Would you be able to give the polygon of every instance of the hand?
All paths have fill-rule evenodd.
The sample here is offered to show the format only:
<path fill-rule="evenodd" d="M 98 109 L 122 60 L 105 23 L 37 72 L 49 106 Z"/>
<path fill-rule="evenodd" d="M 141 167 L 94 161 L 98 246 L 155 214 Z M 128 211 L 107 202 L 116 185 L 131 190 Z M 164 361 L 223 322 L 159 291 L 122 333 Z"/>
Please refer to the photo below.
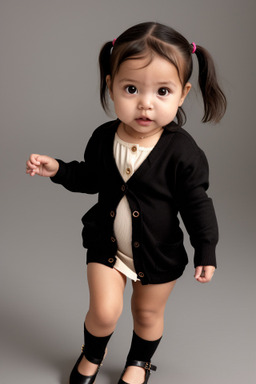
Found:
<path fill-rule="evenodd" d="M 28 174 L 31 176 L 38 175 L 46 177 L 51 177 L 55 176 L 59 168 L 59 163 L 54 159 L 48 156 L 41 155 L 37 154 L 31 154 L 29 159 L 26 163 L 26 174 Z"/>
<path fill-rule="evenodd" d="M 205 283 L 210 282 L 213 276 L 215 271 L 215 267 L 213 266 L 197 266 L 195 270 L 195 274 L 194 276 L 197 281 L 201 283 Z"/>

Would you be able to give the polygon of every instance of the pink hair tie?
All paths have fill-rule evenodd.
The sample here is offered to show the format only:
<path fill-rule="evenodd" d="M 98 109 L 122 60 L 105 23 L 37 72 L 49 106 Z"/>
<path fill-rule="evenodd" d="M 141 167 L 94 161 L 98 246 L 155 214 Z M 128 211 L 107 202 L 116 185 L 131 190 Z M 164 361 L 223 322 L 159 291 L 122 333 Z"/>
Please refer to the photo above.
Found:
<path fill-rule="evenodd" d="M 194 54 L 195 53 L 197 48 L 195 42 L 192 42 L 191 44 L 193 47 L 192 54 Z"/>
<path fill-rule="evenodd" d="M 110 50 L 110 56 L 112 54 L 113 48 L 115 44 L 116 40 L 115 38 L 112 42 L 112 46 Z"/>

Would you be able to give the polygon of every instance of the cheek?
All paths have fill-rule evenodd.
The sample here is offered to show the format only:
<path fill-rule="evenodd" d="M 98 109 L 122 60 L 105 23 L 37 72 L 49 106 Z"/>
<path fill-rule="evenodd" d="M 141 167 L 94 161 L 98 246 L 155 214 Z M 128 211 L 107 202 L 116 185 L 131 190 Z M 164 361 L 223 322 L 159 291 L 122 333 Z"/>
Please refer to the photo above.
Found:
<path fill-rule="evenodd" d="M 172 102 L 165 105 L 159 110 L 158 109 L 158 114 L 159 122 L 162 123 L 163 121 L 163 125 L 167 124 L 168 123 L 174 119 L 177 113 L 178 109 L 178 102 L 173 100 Z"/>
<path fill-rule="evenodd" d="M 117 117 L 121 120 L 126 118 L 129 114 L 130 109 L 128 105 L 124 102 L 120 101 L 120 99 L 116 100 L 115 102 L 114 100 L 114 106 Z"/>
<path fill-rule="evenodd" d="M 120 95 L 116 95 L 116 98 L 115 96 L 114 101 L 115 107 L 119 109 L 120 110 L 128 110 L 132 107 L 132 103 L 126 98 L 119 94 Z"/>
<path fill-rule="evenodd" d="M 177 101 L 173 100 L 169 103 L 168 103 L 162 107 L 162 113 L 164 114 L 168 114 L 173 115 L 171 114 L 175 113 L 178 108 L 178 104 Z"/>

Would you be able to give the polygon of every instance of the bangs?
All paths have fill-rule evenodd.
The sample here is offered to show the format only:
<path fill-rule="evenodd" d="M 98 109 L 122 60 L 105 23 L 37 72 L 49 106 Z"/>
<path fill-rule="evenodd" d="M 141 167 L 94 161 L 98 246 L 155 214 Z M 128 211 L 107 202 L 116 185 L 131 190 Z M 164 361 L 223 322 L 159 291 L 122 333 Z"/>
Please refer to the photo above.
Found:
<path fill-rule="evenodd" d="M 184 60 L 181 55 L 177 48 L 173 45 L 166 43 L 151 36 L 147 39 L 148 48 L 152 57 L 151 62 L 155 53 L 159 56 L 163 58 L 175 66 L 176 70 L 177 70 L 180 81 L 183 86 L 185 85 L 186 81 L 184 81 L 184 68 Z"/>

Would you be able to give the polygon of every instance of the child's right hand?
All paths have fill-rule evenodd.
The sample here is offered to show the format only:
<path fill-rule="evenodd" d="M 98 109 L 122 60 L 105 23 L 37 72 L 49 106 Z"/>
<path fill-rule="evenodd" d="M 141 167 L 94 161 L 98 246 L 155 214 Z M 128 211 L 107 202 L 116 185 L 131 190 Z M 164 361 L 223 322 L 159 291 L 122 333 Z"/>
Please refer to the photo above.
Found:
<path fill-rule="evenodd" d="M 38 175 L 46 177 L 51 177 L 55 176 L 59 168 L 59 164 L 55 159 L 48 156 L 36 154 L 31 154 L 28 161 L 26 163 L 26 174 L 28 174 L 31 176 Z"/>

